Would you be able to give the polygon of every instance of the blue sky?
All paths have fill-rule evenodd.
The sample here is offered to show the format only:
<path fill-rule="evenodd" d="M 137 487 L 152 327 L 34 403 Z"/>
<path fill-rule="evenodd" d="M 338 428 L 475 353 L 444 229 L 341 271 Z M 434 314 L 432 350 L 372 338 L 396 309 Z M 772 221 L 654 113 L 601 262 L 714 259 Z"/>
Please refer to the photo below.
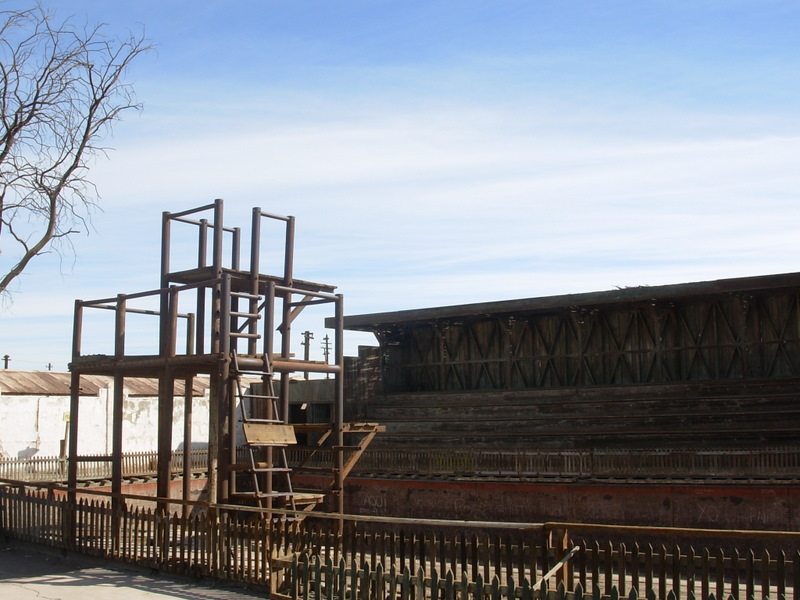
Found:
<path fill-rule="evenodd" d="M 69 358 L 73 301 L 157 288 L 160 215 L 225 198 L 228 224 L 248 227 L 250 207 L 297 216 L 297 276 L 338 285 L 350 314 L 766 274 L 798 270 L 800 207 L 800 3 L 775 1 L 395 1 L 96 1 L 45 2 L 60 14 L 108 24 L 108 32 L 144 31 L 157 50 L 139 61 L 128 74 L 145 109 L 117 124 L 109 160 L 99 160 L 91 172 L 103 200 L 91 234 L 74 238 L 74 253 L 47 256 L 32 264 L 0 312 L 0 355 L 9 354 L 14 368 L 66 368 Z M 311 349 L 321 357 L 321 327 Z M 366 338 L 350 335 L 349 352 Z"/>

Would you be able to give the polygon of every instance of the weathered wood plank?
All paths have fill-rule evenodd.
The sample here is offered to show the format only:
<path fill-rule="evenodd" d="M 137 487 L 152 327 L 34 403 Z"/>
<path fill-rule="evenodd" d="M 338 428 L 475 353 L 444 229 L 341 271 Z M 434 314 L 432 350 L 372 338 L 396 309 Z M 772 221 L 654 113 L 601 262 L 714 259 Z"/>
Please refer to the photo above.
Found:
<path fill-rule="evenodd" d="M 247 444 L 252 445 L 279 445 L 296 444 L 297 442 L 293 426 L 287 425 L 264 423 L 250 423 L 246 422 L 242 424 L 244 434 Z"/>

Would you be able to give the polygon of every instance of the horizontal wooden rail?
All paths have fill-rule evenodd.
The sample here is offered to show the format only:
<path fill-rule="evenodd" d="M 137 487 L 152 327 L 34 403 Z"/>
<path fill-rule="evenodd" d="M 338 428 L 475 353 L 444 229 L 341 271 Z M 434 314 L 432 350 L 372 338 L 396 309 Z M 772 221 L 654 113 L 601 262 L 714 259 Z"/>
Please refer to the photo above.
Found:
<path fill-rule="evenodd" d="M 369 448 L 363 455 L 352 471 L 352 475 L 450 475 L 514 479 L 545 477 L 653 479 L 757 479 L 797 480 L 800 476 L 800 447 L 782 447 L 753 450 L 721 449 L 687 451 L 674 449 L 644 450 L 522 450 L 518 451 L 432 448 L 394 449 Z M 52 457 L 35 457 L 24 459 L 0 459 L 0 477 L 32 481 L 60 481 L 66 478 L 66 458 Z M 123 454 L 123 476 L 147 476 L 156 474 L 157 452 L 140 452 Z M 331 458 L 319 448 L 302 446 L 288 450 L 290 464 L 317 467 L 330 466 Z M 85 457 L 79 464 L 79 479 L 110 478 L 110 466 L 105 457 Z M 192 472 L 207 471 L 207 450 L 191 450 Z M 173 472 L 182 472 L 183 451 L 175 451 L 172 456 Z M 300 425 L 298 432 L 314 428 Z"/>
<path fill-rule="evenodd" d="M 683 449 L 571 450 L 513 450 L 422 448 L 370 448 L 361 458 L 353 473 L 437 475 L 455 474 L 463 476 L 515 478 L 550 477 L 614 478 L 725 479 L 797 479 L 800 475 L 800 446 L 756 449 L 705 449 L 688 451 Z"/>

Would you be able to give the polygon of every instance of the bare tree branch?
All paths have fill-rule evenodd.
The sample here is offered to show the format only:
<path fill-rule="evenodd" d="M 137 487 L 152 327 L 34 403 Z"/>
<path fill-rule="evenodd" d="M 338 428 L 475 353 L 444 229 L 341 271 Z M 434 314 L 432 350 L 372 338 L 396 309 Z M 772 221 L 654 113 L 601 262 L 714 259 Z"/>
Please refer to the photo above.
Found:
<path fill-rule="evenodd" d="M 106 36 L 103 25 L 85 29 L 77 28 L 70 19 L 60 21 L 37 4 L 31 9 L 19 11 L 0 11 L 0 295 L 8 293 L 8 285 L 18 277 L 34 258 L 49 251 L 54 241 L 64 239 L 77 232 L 75 224 L 85 224 L 98 201 L 97 190 L 88 178 L 90 159 L 107 152 L 100 142 L 111 132 L 111 127 L 126 111 L 140 109 L 130 85 L 124 82 L 124 76 L 131 63 L 150 48 L 141 35 L 120 39 Z"/>

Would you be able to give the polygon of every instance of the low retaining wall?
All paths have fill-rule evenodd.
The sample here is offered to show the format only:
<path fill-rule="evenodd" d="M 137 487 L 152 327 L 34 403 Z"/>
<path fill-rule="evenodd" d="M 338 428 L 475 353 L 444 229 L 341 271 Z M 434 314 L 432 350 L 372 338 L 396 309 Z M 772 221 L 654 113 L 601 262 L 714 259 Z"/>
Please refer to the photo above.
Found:
<path fill-rule="evenodd" d="M 532 522 L 557 521 L 667 527 L 750 529 L 785 531 L 800 531 L 800 490 L 797 486 L 760 484 L 738 485 L 647 484 L 641 483 L 508 483 L 484 481 L 446 481 L 358 478 L 351 477 L 346 481 L 345 510 L 350 514 L 438 519 Z"/>
<path fill-rule="evenodd" d="M 800 487 L 787 484 L 752 483 L 748 484 L 586 483 L 538 483 L 461 480 L 453 481 L 365 478 L 349 477 L 345 484 L 345 510 L 346 514 L 413 518 L 540 523 L 553 521 L 645 526 L 751 530 L 800 531 Z M 155 480 L 124 485 L 124 491 L 129 494 L 155 495 Z M 191 481 L 192 499 L 203 499 L 206 479 L 196 479 Z M 315 478 L 295 476 L 293 480 L 297 488 Z M 171 481 L 171 496 L 178 497 L 181 481 Z"/>

